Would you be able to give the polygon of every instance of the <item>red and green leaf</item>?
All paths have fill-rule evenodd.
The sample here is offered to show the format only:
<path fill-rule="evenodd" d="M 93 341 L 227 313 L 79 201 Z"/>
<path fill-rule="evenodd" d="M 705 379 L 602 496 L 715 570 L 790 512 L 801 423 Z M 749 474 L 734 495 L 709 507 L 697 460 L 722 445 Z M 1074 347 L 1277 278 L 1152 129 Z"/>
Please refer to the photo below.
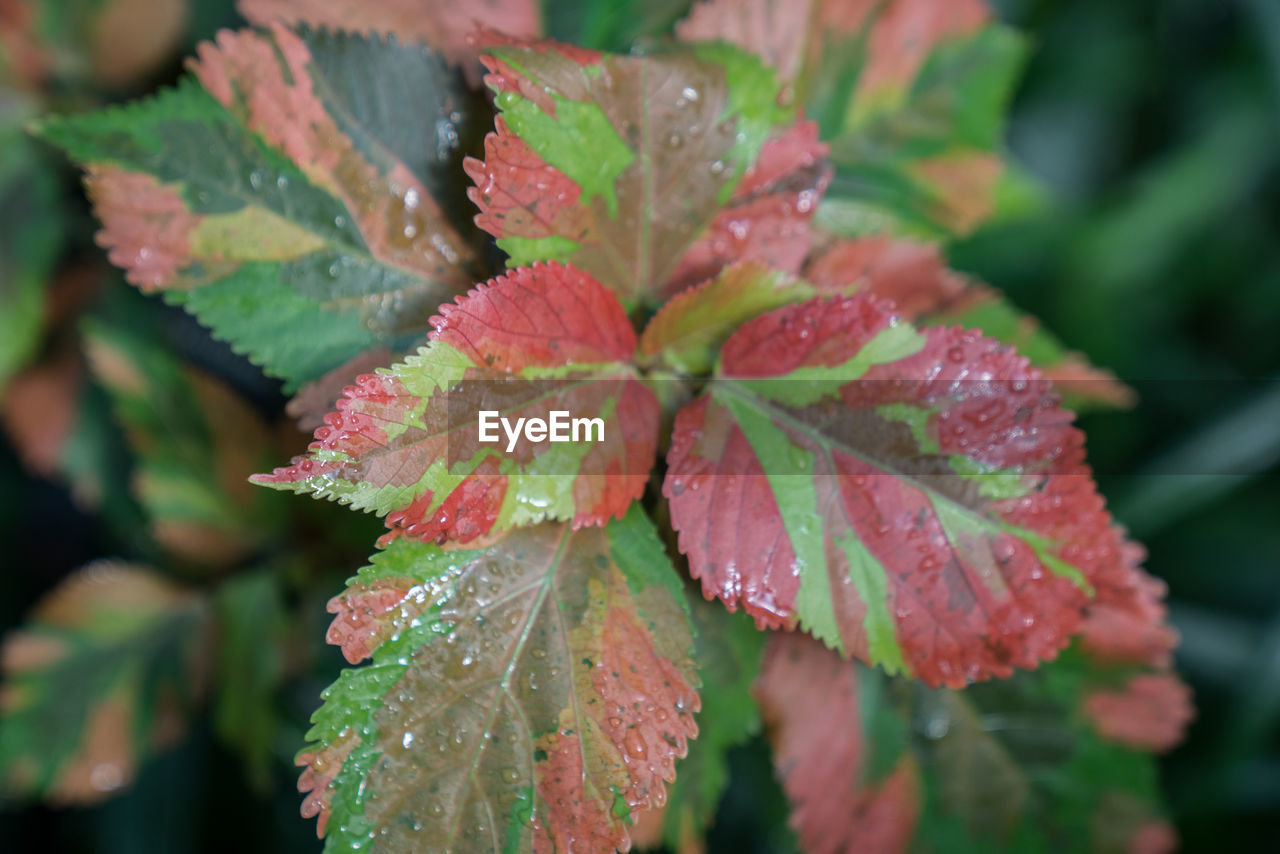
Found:
<path fill-rule="evenodd" d="M 810 854 L 889 854 L 918 850 L 955 854 L 989 851 L 1071 850 L 1109 852 L 1143 850 L 1137 845 L 1157 838 L 1177 842 L 1172 830 L 1161 818 L 1153 759 L 1099 736 L 1079 708 L 1081 683 L 1097 676 L 1085 659 L 1073 652 L 1035 672 L 1020 672 L 1011 679 L 954 690 L 930 691 L 845 661 L 810 638 L 792 633 L 772 637 L 756 690 L 775 749 L 777 771 L 792 807 L 792 824 Z"/>
<path fill-rule="evenodd" d="M 425 540 L 469 542 L 547 518 L 571 521 L 576 525 L 599 524 L 621 515 L 643 491 L 655 458 L 659 404 L 630 365 L 636 337 L 618 300 L 596 280 L 576 269 L 553 263 L 515 270 L 441 308 L 429 344 L 400 364 L 361 377 L 315 435 L 309 454 L 255 482 L 332 499 L 386 516 L 391 538 L 403 535 Z M 514 424 L 519 417 L 548 420 L 554 410 L 603 421 L 603 441 L 532 442 L 522 439 L 512 448 L 501 430 L 498 443 L 482 442 L 477 423 L 480 411 L 492 411 Z"/>
<path fill-rule="evenodd" d="M 179 738 L 192 705 L 204 688 L 199 643 L 208 617 L 203 603 L 143 567 L 103 562 L 81 569 L 39 602 L 23 627 L 6 637 L 0 656 L 5 676 L 0 693 L 0 768 L 4 769 L 2 784 L 10 793 L 39 794 L 56 803 L 90 803 L 104 799 L 130 783 L 143 759 Z"/>
<path fill-rule="evenodd" d="M 484 59 L 502 116 L 485 143 L 485 160 L 468 160 L 467 170 L 476 184 L 470 195 L 481 211 L 476 224 L 494 236 L 514 266 L 550 259 L 570 261 L 614 290 L 627 307 L 656 303 L 694 243 L 732 202 L 735 189 L 775 129 L 789 122 L 789 111 L 777 106 L 778 82 L 757 60 L 724 44 L 677 49 L 643 57 L 609 55 L 550 42 L 521 43 L 493 36 Z M 797 155 L 784 140 L 776 152 L 784 172 L 800 172 L 812 181 L 822 174 L 812 144 Z M 767 181 L 779 177 L 771 173 L 758 177 L 763 199 L 773 192 Z"/>
<path fill-rule="evenodd" d="M 240 0 L 238 6 L 245 18 L 254 24 L 267 25 L 274 21 L 347 32 L 370 32 L 393 36 L 403 43 L 420 43 L 436 49 L 452 64 L 466 67 L 476 63 L 477 50 L 470 38 L 482 27 L 517 37 L 535 37 L 541 34 L 540 5 L 534 0 L 463 0 L 457 4 L 425 3 L 420 0 Z"/>
<path fill-rule="evenodd" d="M 1058 387 L 1068 407 L 1077 410 L 1101 407 L 1126 407 L 1134 404 L 1134 391 L 1105 370 L 1091 366 L 1085 356 L 1069 350 L 1033 317 L 1016 309 L 995 289 L 948 269 L 937 245 L 881 236 L 836 242 L 815 255 L 804 269 L 805 278 L 823 291 L 842 288 L 861 290 L 893 301 L 905 319 L 925 325 L 956 325 L 975 330 L 1014 347 Z"/>
<path fill-rule="evenodd" d="M 86 90 L 119 89 L 136 86 L 174 57 L 185 36 L 193 0 L 8 0 L 0 5 L 0 84 L 10 84 L 25 90 L 50 90 L 56 87 Z"/>
<path fill-rule="evenodd" d="M 1012 350 L 960 328 L 914 329 L 893 314 L 890 304 L 864 294 L 786 306 L 748 322 L 723 344 L 717 374 L 704 394 L 677 415 L 664 487 L 681 547 L 706 594 L 747 610 L 763 626 L 799 626 L 840 651 L 933 685 L 956 686 L 1034 666 L 1064 647 L 1093 591 L 1123 583 L 1122 543 L 1084 462 L 1083 439 L 1043 378 Z"/>
<path fill-rule="evenodd" d="M 642 361 L 649 364 L 660 363 L 685 375 L 707 374 L 712 370 L 722 344 L 742 323 L 768 311 L 818 296 L 818 289 L 795 277 L 754 262 L 743 262 L 727 268 L 714 278 L 681 292 L 666 302 L 647 324 L 640 338 L 639 354 Z"/>
<path fill-rule="evenodd" d="M 699 707 L 690 628 L 677 577 L 642 511 L 598 529 L 546 524 L 523 529 L 484 549 L 443 551 L 435 545 L 404 539 L 394 541 L 329 604 L 336 616 L 329 636 L 353 662 L 372 655 L 370 665 L 344 672 L 313 719 L 309 747 L 299 757 L 305 816 L 317 815 L 330 850 L 582 851 L 626 850 L 629 814 L 664 804 L 666 787 L 697 728 L 692 717 Z"/>
<path fill-rule="evenodd" d="M 98 240 L 132 283 L 182 304 L 221 337 L 296 388 L 377 344 L 405 347 L 425 334 L 431 311 L 474 281 L 474 251 L 449 214 L 448 182 L 473 123 L 486 117 L 455 73 L 427 49 L 321 32 L 292 32 L 276 24 L 266 31 L 226 31 L 200 48 L 194 76 L 151 100 L 84 116 L 47 119 L 39 131 L 86 168 L 89 195 L 104 226 Z"/>
<path fill-rule="evenodd" d="M 243 558 L 270 536 L 279 518 L 274 500 L 247 483 L 247 478 L 269 458 L 272 450 L 266 426 L 250 405 L 217 380 L 176 360 L 163 346 L 123 327 L 97 321 L 84 324 L 85 347 L 92 373 L 111 398 L 112 408 L 136 457 L 131 489 L 146 513 L 151 534 L 170 554 L 199 563 L 226 566 Z"/>
<path fill-rule="evenodd" d="M 706 232 L 688 251 L 666 287 L 666 294 L 676 294 L 689 286 L 707 280 L 734 262 L 759 262 L 774 269 L 794 273 L 799 272 L 810 250 L 809 225 L 831 177 L 826 145 L 818 141 L 816 124 L 802 121 L 765 142 L 758 158 L 744 175 L 727 207 L 716 215 Z"/>
<path fill-rule="evenodd" d="M 792 808 L 790 821 L 806 854 L 884 854 L 906 851 L 922 809 L 920 771 L 914 759 L 901 751 L 906 739 L 903 724 L 892 718 L 875 734 L 863 714 L 876 711 L 875 700 L 862 697 L 860 689 L 881 687 L 874 681 L 863 684 L 856 667 L 804 635 L 788 633 L 771 636 L 755 691 L 773 744 L 776 769 Z"/>
<path fill-rule="evenodd" d="M 704 0 L 676 30 L 684 41 L 723 39 L 762 56 L 790 86 L 799 107 L 822 126 L 822 137 L 829 141 L 836 175 L 820 217 L 829 228 L 848 235 L 887 230 L 932 236 L 965 235 L 993 213 L 1003 166 L 999 155 L 1003 110 L 1024 53 L 1021 39 L 992 21 L 983 0 L 889 0 L 810 0 L 793 4 L 770 0 Z"/>

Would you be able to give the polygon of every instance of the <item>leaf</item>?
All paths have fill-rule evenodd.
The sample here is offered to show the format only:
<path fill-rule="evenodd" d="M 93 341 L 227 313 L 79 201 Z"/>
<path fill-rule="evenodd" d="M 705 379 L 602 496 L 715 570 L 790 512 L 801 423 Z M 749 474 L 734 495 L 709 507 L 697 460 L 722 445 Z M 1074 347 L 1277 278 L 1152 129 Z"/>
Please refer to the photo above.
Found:
<path fill-rule="evenodd" d="M 212 330 L 294 389 L 375 345 L 406 346 L 420 338 L 435 307 L 473 282 L 473 251 L 444 213 L 452 200 L 432 197 L 440 176 L 456 160 L 455 139 L 478 117 L 459 78 L 426 49 L 316 32 L 294 33 L 275 25 L 267 32 L 223 31 L 216 44 L 203 44 L 192 67 L 203 89 L 190 79 L 150 100 L 85 116 L 45 119 L 37 131 L 86 167 L 88 193 L 104 226 L 98 240 L 132 283 L 183 305 Z"/>
<path fill-rule="evenodd" d="M 395 36 L 400 42 L 425 44 L 439 51 L 450 64 L 465 66 L 475 63 L 476 51 L 468 39 L 479 28 L 493 29 L 518 37 L 537 37 L 541 30 L 539 8 L 535 0 L 464 0 L 450 4 L 426 3 L 416 0 L 240 0 L 238 6 L 245 19 L 262 26 L 276 21 L 338 31 L 378 33 Z"/>
<path fill-rule="evenodd" d="M 1139 850 L 1139 843 L 1177 838 L 1160 818 L 1155 764 L 1150 758 L 1099 740 L 1076 713 L 1080 680 L 1090 672 L 1084 658 L 1072 653 L 1033 672 L 1020 672 L 1009 680 L 973 686 L 963 691 L 931 690 L 851 664 L 802 634 L 778 634 L 771 639 L 757 691 L 776 749 L 777 769 L 793 808 L 793 822 L 809 854 L 856 851 L 868 854 L 924 850 L 940 854 L 1040 850 L 1118 852 Z"/>
<path fill-rule="evenodd" d="M 84 323 L 85 347 L 92 372 L 111 397 L 112 407 L 138 459 L 131 487 L 148 515 L 151 535 L 172 554 L 202 564 L 225 566 L 237 562 L 272 534 L 278 520 L 269 497 L 245 481 L 271 452 L 267 428 L 250 406 L 219 381 L 181 363 L 160 344 L 128 329 L 99 321 Z"/>
<path fill-rule="evenodd" d="M 960 686 L 1050 659 L 1076 629 L 1091 593 L 1124 581 L 1121 540 L 1084 464 L 1083 440 L 1041 376 L 1009 349 L 958 328 L 915 330 L 894 316 L 888 303 L 857 295 L 786 306 L 747 322 L 726 342 L 708 391 L 677 414 L 664 487 L 681 547 L 706 595 L 745 609 L 763 626 L 798 626 L 839 651 L 934 685 Z"/>
<path fill-rule="evenodd" d="M 0 391 L 34 353 L 40 342 L 44 318 L 44 292 L 63 244 L 63 226 L 56 175 L 48 162 L 10 121 L 17 119 L 6 104 L 0 114 Z M 0 97 L 8 99 L 8 93 L 0 89 Z"/>
<path fill-rule="evenodd" d="M 688 851 L 692 840 L 701 840 L 712 823 L 716 810 L 729 783 L 728 751 L 748 741 L 760 731 L 760 715 L 750 691 L 759 672 L 766 639 L 743 615 L 732 615 L 717 606 L 693 597 L 690 608 L 696 635 L 695 655 L 701 679 L 702 707 L 696 718 L 698 739 L 690 744 L 688 756 L 676 764 L 677 778 L 672 787 L 661 825 L 661 839 L 674 851 Z"/>
<path fill-rule="evenodd" d="M 75 351 L 69 348 L 56 352 L 50 359 L 26 369 L 15 376 L 4 390 L 0 419 L 16 452 L 29 470 L 43 477 L 54 478 L 62 473 L 62 456 L 76 420 L 84 382 L 83 367 Z"/>
<path fill-rule="evenodd" d="M 1027 50 L 1020 36 L 992 21 L 983 0 L 963 0 L 942 4 L 926 0 L 892 0 L 852 39 L 833 38 L 814 76 L 834 83 L 826 92 L 814 92 L 807 107 L 822 123 L 836 171 L 828 196 L 829 208 L 819 214 L 822 223 L 847 236 L 886 229 L 932 237 L 964 236 L 993 214 L 1003 166 L 1000 156 L 1004 111 Z"/>
<path fill-rule="evenodd" d="M 826 159 L 827 146 L 817 140 L 817 126 L 811 122 L 803 122 L 792 126 L 766 141 L 756 162 L 748 169 L 728 206 L 716 215 L 708 230 L 688 252 L 666 288 L 666 294 L 675 294 L 687 287 L 710 278 L 734 261 L 759 261 L 773 268 L 793 273 L 799 272 L 810 249 L 809 223 L 830 180 L 831 171 Z"/>
<path fill-rule="evenodd" d="M 771 636 L 755 691 L 774 745 L 776 767 L 792 809 L 790 824 L 796 830 L 805 854 L 837 854 L 841 852 L 876 854 L 906 850 L 921 810 L 920 772 L 913 759 L 896 756 L 893 747 L 875 744 L 863 715 L 863 708 L 875 709 L 861 696 L 855 667 L 801 634 L 779 634 Z M 894 764 L 874 769 L 876 750 L 886 752 Z M 900 731 L 893 738 L 899 750 L 906 736 Z M 898 731 L 906 728 L 893 719 Z"/>
<path fill-rule="evenodd" d="M 553 263 L 515 270 L 442 307 L 427 347 L 390 369 L 362 376 L 316 433 L 308 456 L 253 480 L 261 485 L 313 494 L 386 516 L 391 538 L 404 535 L 424 540 L 468 542 L 548 518 L 574 521 L 574 525 L 599 524 L 621 515 L 644 490 L 655 455 L 659 413 L 657 401 L 629 364 L 635 348 L 635 335 L 618 300 L 595 280 L 578 270 Z M 555 411 L 602 421 L 599 434 L 568 434 L 569 442 L 514 440 L 497 427 L 496 419 L 539 418 L 549 423 Z M 493 412 L 496 443 L 482 440 L 479 413 Z"/>
<path fill-rule="evenodd" d="M 1163 752 L 1170 750 L 1183 740 L 1187 727 L 1194 715 L 1191 703 L 1191 691 L 1177 676 L 1168 673 L 1138 674 L 1118 690 L 1096 690 L 1084 699 L 1084 710 L 1103 739 L 1141 750 Z"/>
<path fill-rule="evenodd" d="M 495 237 L 513 267 L 548 258 L 573 263 L 614 290 L 627 308 L 655 303 L 690 247 L 728 203 L 745 170 L 755 161 L 772 129 L 787 122 L 789 111 L 777 106 L 778 83 L 755 59 L 725 46 L 710 45 L 640 57 L 608 55 L 551 42 L 515 43 L 495 37 L 484 58 L 502 116 L 485 143 L 485 161 L 467 160 L 466 168 L 476 185 L 469 194 L 481 211 L 475 222 Z"/>
<path fill-rule="evenodd" d="M 21 0 L 5 3 L 0 15 L 0 80 L 11 81 L 27 90 L 61 87 L 120 89 L 135 86 L 173 57 L 186 32 L 189 10 L 189 0 Z"/>
<path fill-rule="evenodd" d="M 104 799 L 130 783 L 141 760 L 180 737 L 188 711 L 203 689 L 199 639 L 206 618 L 202 602 L 142 567 L 102 561 L 79 570 L 38 603 L 25 626 L 6 637 L 1 655 L 5 677 L 0 697 L 0 765 L 7 790 L 24 794 L 40 794 L 56 804 L 89 803 Z"/>
<path fill-rule="evenodd" d="M 1079 648 L 1092 664 L 1091 678 L 1084 680 L 1079 688 L 1083 713 L 1102 739 L 1140 750 L 1165 753 L 1181 742 L 1195 714 L 1190 689 L 1172 672 L 1173 652 L 1180 637 L 1168 624 L 1164 583 L 1137 567 L 1144 554 L 1140 546 L 1128 545 L 1129 574 L 1126 585 L 1090 605 L 1080 636 Z"/>
<path fill-rule="evenodd" d="M 687 11 L 692 0 L 614 0 L 608 3 L 601 3 L 594 0 L 559 0 L 543 4 L 547 36 L 559 41 L 599 50 L 629 52 L 633 46 L 668 36 L 676 20 Z"/>
<path fill-rule="evenodd" d="M 406 539 L 395 540 L 329 604 L 336 617 L 328 637 L 354 662 L 372 654 L 370 666 L 346 671 L 330 689 L 308 735 L 311 746 L 299 756 L 305 816 L 317 815 L 329 850 L 598 851 L 626 848 L 628 815 L 665 802 L 665 787 L 697 729 L 692 719 L 699 705 L 691 657 L 692 639 L 678 579 L 643 512 L 637 509 L 599 529 L 547 524 L 523 529 L 480 551 L 451 551 Z"/>
<path fill-rule="evenodd" d="M 313 432 L 324 423 L 324 418 L 335 406 L 335 402 L 341 397 L 344 388 L 354 382 L 359 375 L 369 373 L 394 361 L 391 350 L 386 347 L 376 347 L 358 354 L 338 367 L 302 387 L 286 404 L 286 414 L 297 422 L 298 429 L 305 432 Z"/>
<path fill-rule="evenodd" d="M 967 234 L 991 214 L 1003 166 L 998 155 L 1004 108 L 1024 54 L 1023 42 L 1010 31 L 993 23 L 983 0 L 888 0 L 811 0 L 795 3 L 773 0 L 704 0 L 676 30 L 684 41 L 722 39 L 758 54 L 777 71 L 805 113 L 822 124 L 822 137 L 830 141 L 836 176 L 820 215 L 825 226 L 847 236 L 885 230 L 934 237 Z"/>
<path fill-rule="evenodd" d="M 639 350 L 642 359 L 649 363 L 660 362 L 682 374 L 695 375 L 708 373 L 714 365 L 721 345 L 742 323 L 767 311 L 817 296 L 819 290 L 796 278 L 756 262 L 743 262 L 728 267 L 714 278 L 680 293 L 665 303 L 647 324 L 640 339 Z"/>
<path fill-rule="evenodd" d="M 269 568 L 236 575 L 219 588 L 213 603 L 216 620 L 216 647 L 215 672 L 217 687 L 214 697 L 214 726 L 220 738 L 240 753 L 245 763 L 249 780 L 258 791 L 265 791 L 271 782 L 272 761 L 278 726 L 275 699 L 284 677 L 284 648 L 288 626 L 278 570 Z"/>
<path fill-rule="evenodd" d="M 1091 366 L 1083 355 L 1070 351 L 1033 317 L 1017 310 L 996 290 L 948 269 L 937 245 L 882 236 L 835 242 L 811 259 L 805 270 L 805 278 L 823 290 L 854 287 L 893 301 L 906 319 L 926 325 L 956 325 L 975 330 L 1017 348 L 1057 386 L 1069 408 L 1130 407 L 1135 401 L 1135 392 L 1108 371 Z"/>

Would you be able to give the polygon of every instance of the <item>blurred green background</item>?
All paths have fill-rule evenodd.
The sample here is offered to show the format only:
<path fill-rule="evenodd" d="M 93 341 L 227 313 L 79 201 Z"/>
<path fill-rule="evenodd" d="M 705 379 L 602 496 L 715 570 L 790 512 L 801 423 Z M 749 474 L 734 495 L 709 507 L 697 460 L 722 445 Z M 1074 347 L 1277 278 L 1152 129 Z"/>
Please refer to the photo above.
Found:
<path fill-rule="evenodd" d="M 1043 204 L 1020 218 L 990 226 L 951 250 L 953 264 L 1003 289 L 1072 346 L 1133 384 L 1142 396 L 1135 410 L 1083 416 L 1095 467 L 1116 514 L 1150 550 L 1149 569 L 1169 582 L 1173 620 L 1184 637 L 1178 665 L 1195 690 L 1199 715 L 1186 743 L 1163 762 L 1165 789 L 1186 850 L 1273 850 L 1280 828 L 1280 315 L 1280 0 L 1002 0 L 1001 15 L 1033 39 L 1033 54 L 1013 104 L 1008 139 L 1015 160 L 1047 189 Z M 207 850 L 318 851 L 313 822 L 300 820 L 293 768 L 278 762 L 270 792 L 246 793 L 237 760 L 216 744 L 205 722 L 183 746 L 147 766 L 132 792 L 101 807 L 60 813 L 38 806 L 0 812 L 0 840 L 31 840 L 32 850 L 118 852 Z M 112 550 L 110 538 L 58 486 L 29 478 L 8 445 L 0 447 L 0 533 L 6 544 L 6 595 L 0 599 L 0 628 L 12 627 L 35 598 L 73 568 Z M 755 746 L 735 756 L 735 778 L 711 841 L 714 851 L 786 849 L 781 814 L 764 806 L 776 791 L 764 750 Z M 686 1 L 619 2 L 614 12 L 582 17 L 579 3 L 561 3 L 551 19 L 554 34 L 619 47 L 639 30 L 634 13 L 664 25 L 682 14 Z M 235 20 L 228 2 L 198 2 L 190 43 Z M 200 360 L 245 388 L 254 373 L 210 342 Z M 298 735 L 326 678 L 320 677 L 289 699 Z M 317 602 L 313 642 L 321 645 L 325 615 Z M 317 653 L 336 672 L 341 660 L 331 648 Z M 201 338 L 192 325 L 174 337 Z M 334 567 L 334 590 L 345 570 Z"/>

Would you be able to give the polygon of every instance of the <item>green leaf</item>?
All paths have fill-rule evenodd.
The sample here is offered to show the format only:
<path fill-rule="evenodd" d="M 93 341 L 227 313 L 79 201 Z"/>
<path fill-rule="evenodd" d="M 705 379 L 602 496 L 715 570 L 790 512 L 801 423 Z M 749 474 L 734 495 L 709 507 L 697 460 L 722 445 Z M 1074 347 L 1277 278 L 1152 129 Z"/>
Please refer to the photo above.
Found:
<path fill-rule="evenodd" d="M 371 665 L 347 672 L 329 689 L 308 736 L 311 746 L 300 755 L 305 816 L 319 815 L 328 850 L 452 850 L 457 852 L 607 850 L 626 846 L 628 815 L 664 802 L 664 789 L 696 728 L 692 718 L 698 707 L 690 630 L 679 581 L 644 514 L 635 508 L 625 519 L 576 531 L 551 523 L 520 530 L 484 550 L 449 550 L 401 538 L 379 554 L 329 606 L 337 615 L 328 635 L 353 662 L 371 654 Z"/>
<path fill-rule="evenodd" d="M 132 484 L 134 494 L 148 515 L 151 535 L 172 554 L 203 564 L 226 565 L 237 562 L 271 535 L 279 520 L 278 503 L 249 484 L 246 479 L 270 457 L 270 438 L 265 424 L 250 406 L 222 383 L 178 361 L 167 349 L 143 333 L 95 320 L 84 322 L 85 347 L 93 374 L 110 395 L 113 409 L 137 458 Z"/>
<path fill-rule="evenodd" d="M 677 764 L 677 778 L 670 792 L 663 825 L 663 841 L 673 850 L 684 850 L 689 841 L 704 837 L 729 782 L 728 752 L 757 734 L 760 729 L 760 714 L 750 691 L 759 671 L 767 634 L 757 630 L 745 615 L 732 615 L 717 605 L 698 596 L 689 598 L 696 638 L 695 653 L 702 685 L 702 710 L 697 714 L 698 739 L 690 745 L 689 755 Z"/>
<path fill-rule="evenodd" d="M 214 707 L 214 725 L 220 738 L 239 752 L 244 760 L 250 782 L 260 791 L 268 787 L 277 731 L 276 694 L 282 683 L 287 622 L 277 568 L 269 568 L 237 575 L 219 588 L 213 602 L 217 641 L 215 666 L 216 688 Z"/>
<path fill-rule="evenodd" d="M 478 117 L 460 78 L 425 48 L 311 31 L 294 33 L 277 26 L 266 32 L 222 32 L 216 44 L 202 44 L 192 79 L 147 101 L 88 115 L 44 120 L 37 130 L 88 170 L 88 192 L 104 227 L 98 239 L 132 283 L 183 305 L 234 347 L 295 388 L 377 344 L 405 347 L 425 334 L 432 310 L 475 280 L 475 253 L 445 212 L 462 200 L 435 196 L 448 190 L 459 137 Z M 441 133 L 439 146 L 413 139 L 415 127 Z"/>
<path fill-rule="evenodd" d="M 8 116 L 0 116 L 0 392 L 4 389 L 9 379 L 31 357 L 39 343 L 43 327 L 45 290 L 63 244 L 63 221 L 59 205 L 57 176 L 47 160 L 17 128 L 8 127 Z"/>
<path fill-rule="evenodd" d="M 33 611 L 26 625 L 6 639 L 3 650 L 4 685 L 0 700 L 0 762 L 4 785 L 10 792 L 42 795 L 54 803 L 90 803 L 106 798 L 131 782 L 139 765 L 149 754 L 176 741 L 195 700 L 201 694 L 200 637 L 207 619 L 204 603 L 144 568 L 104 561 L 81 569 L 44 598 Z"/>

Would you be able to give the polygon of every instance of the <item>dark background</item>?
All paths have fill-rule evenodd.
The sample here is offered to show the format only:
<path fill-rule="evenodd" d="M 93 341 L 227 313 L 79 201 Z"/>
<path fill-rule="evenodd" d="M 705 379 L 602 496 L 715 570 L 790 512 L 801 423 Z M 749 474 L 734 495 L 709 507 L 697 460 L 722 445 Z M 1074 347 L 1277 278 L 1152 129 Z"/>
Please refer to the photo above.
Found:
<path fill-rule="evenodd" d="M 1199 714 L 1186 743 L 1162 762 L 1167 795 L 1186 850 L 1276 850 L 1280 819 L 1280 312 L 1280 0 L 1005 0 L 996 4 L 1005 18 L 1031 36 L 1035 49 L 1013 105 L 1008 141 L 1017 162 L 1047 188 L 1043 205 L 1022 218 L 989 227 L 951 250 L 953 263 L 1001 288 L 1066 341 L 1135 385 L 1142 397 L 1133 411 L 1083 416 L 1093 461 L 1116 514 L 1150 550 L 1149 569 L 1169 582 L 1173 621 L 1184 636 L 1178 665 L 1195 690 Z M 131 793 L 92 810 L 53 811 L 40 807 L 0 811 L 0 836 L 7 850 L 123 852 L 206 850 L 315 851 L 314 822 L 299 819 L 294 770 L 280 761 L 270 793 L 249 793 L 236 759 L 217 745 L 205 721 L 185 744 L 147 765 Z M 0 446 L 0 525 L 6 593 L 0 600 L 0 629 L 14 625 L 36 597 L 77 566 L 111 551 L 97 523 L 77 512 L 62 488 L 26 477 L 9 446 Z M 760 808 L 775 789 L 763 750 L 756 746 L 734 756 L 734 780 L 712 839 L 714 851 L 772 850 L 776 836 L 763 829 L 781 817 Z M 583 22 L 568 3 L 551 19 L 562 37 L 591 26 L 597 38 L 626 38 L 628 10 L 645 4 L 621 3 L 616 17 Z M 220 0 L 198 4 L 191 42 L 235 18 Z M 666 0 L 648 5 L 646 15 L 668 16 L 685 4 Z M 316 690 L 291 698 L 302 720 L 314 705 Z M 229 355 L 214 348 L 225 372 L 246 376 Z"/>

